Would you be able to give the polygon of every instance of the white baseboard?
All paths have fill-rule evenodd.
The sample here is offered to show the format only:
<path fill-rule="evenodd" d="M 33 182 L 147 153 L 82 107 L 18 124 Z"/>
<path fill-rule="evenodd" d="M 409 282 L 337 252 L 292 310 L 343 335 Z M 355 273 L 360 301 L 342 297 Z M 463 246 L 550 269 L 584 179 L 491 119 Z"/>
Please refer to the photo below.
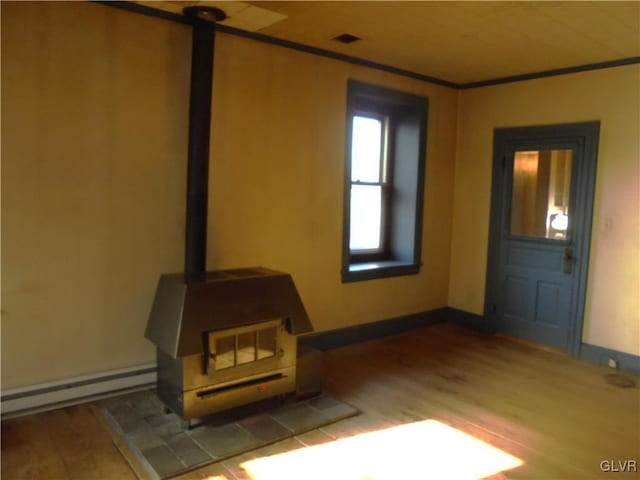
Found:
<path fill-rule="evenodd" d="M 10 389 L 2 390 L 0 398 L 0 409 L 2 416 L 18 414 L 21 412 L 30 413 L 36 410 L 40 411 L 59 407 L 65 404 L 79 403 L 100 396 L 104 396 L 144 387 L 151 387 L 155 385 L 157 378 L 155 363 L 146 365 L 87 375 L 61 381 L 51 382 Z"/>

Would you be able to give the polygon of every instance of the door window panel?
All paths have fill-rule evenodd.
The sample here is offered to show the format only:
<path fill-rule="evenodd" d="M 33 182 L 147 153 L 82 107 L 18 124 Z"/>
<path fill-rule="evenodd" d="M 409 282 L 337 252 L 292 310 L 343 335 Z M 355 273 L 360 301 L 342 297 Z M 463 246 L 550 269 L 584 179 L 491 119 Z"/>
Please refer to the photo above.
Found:
<path fill-rule="evenodd" d="M 539 151 L 517 151 L 514 156 L 512 193 L 511 200 L 510 234 L 514 235 L 562 240 L 566 239 L 569 222 L 569 202 L 571 187 L 572 150 L 541 150 Z"/>

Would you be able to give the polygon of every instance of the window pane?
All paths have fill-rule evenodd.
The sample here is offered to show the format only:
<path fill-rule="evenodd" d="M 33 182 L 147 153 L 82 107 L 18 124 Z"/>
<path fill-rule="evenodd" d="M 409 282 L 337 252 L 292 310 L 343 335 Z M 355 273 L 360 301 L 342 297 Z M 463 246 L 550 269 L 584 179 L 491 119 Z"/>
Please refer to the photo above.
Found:
<path fill-rule="evenodd" d="M 258 359 L 268 358 L 275 356 L 276 350 L 276 327 L 270 327 L 272 328 L 260 329 L 258 332 Z"/>
<path fill-rule="evenodd" d="M 249 331 L 251 332 L 242 333 L 237 336 L 238 347 L 237 354 L 237 365 L 253 362 L 256 360 L 256 331 Z"/>
<path fill-rule="evenodd" d="M 235 366 L 235 336 L 231 336 L 227 337 L 220 337 L 215 340 L 215 345 L 216 361 L 215 359 L 216 370 L 219 370 Z"/>
<path fill-rule="evenodd" d="M 354 116 L 352 132 L 351 169 L 352 181 L 373 182 L 380 182 L 380 177 L 381 146 L 382 132 L 382 122 L 374 118 L 358 116 Z"/>
<path fill-rule="evenodd" d="M 565 240 L 568 226 L 568 215 L 572 161 L 572 150 L 549 150 L 547 151 L 515 151 L 510 224 L 510 234 Z"/>
<path fill-rule="evenodd" d="M 350 231 L 350 250 L 354 251 L 359 250 L 371 250 L 380 248 L 381 232 L 381 220 L 382 190 L 381 186 L 352 185 L 351 190 Z"/>

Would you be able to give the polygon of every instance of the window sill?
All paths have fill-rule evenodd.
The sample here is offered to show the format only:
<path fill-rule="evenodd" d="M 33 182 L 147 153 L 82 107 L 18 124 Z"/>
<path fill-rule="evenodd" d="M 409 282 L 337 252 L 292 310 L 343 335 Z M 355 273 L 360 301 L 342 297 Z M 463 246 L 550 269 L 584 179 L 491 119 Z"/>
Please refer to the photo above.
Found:
<path fill-rule="evenodd" d="M 353 263 L 349 265 L 349 271 L 342 271 L 342 282 L 345 283 L 399 276 L 415 274 L 419 273 L 420 265 L 415 263 L 394 260 L 388 261 Z"/>

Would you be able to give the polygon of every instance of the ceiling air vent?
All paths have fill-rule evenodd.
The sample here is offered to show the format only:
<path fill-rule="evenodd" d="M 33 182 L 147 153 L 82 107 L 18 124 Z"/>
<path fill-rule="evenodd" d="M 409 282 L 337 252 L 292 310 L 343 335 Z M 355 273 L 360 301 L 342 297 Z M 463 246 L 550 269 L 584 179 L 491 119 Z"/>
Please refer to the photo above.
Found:
<path fill-rule="evenodd" d="M 346 44 L 348 44 L 361 40 L 359 37 L 346 33 L 340 35 L 333 38 L 333 40 Z"/>

